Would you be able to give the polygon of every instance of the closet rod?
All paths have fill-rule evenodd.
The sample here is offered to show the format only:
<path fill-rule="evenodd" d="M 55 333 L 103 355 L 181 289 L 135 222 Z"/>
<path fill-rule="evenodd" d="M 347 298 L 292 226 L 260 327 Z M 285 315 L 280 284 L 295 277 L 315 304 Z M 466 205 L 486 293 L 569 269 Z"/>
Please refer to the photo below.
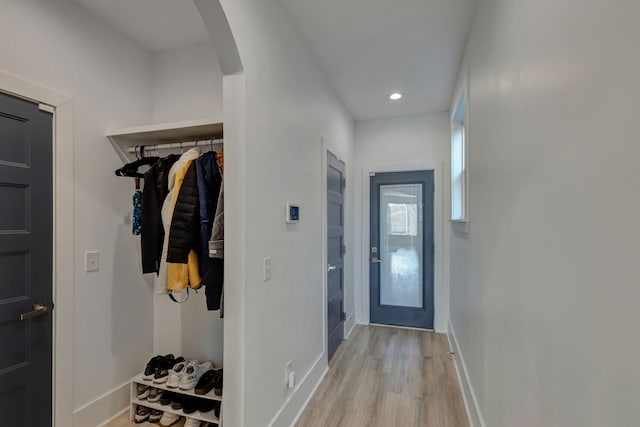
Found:
<path fill-rule="evenodd" d="M 209 147 L 213 145 L 219 146 L 223 144 L 223 139 L 213 139 L 209 140 L 201 140 L 184 142 L 174 143 L 170 143 L 150 145 L 143 145 L 145 150 L 146 151 L 150 151 L 172 149 L 176 149 L 198 147 Z M 140 145 L 126 147 L 128 153 L 134 153 L 139 152 Z"/>

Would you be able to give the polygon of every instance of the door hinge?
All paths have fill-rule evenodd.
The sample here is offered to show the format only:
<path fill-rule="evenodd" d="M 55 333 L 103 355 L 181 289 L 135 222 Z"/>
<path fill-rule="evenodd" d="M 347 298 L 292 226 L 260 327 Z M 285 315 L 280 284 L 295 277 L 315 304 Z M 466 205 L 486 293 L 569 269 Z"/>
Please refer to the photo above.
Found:
<path fill-rule="evenodd" d="M 347 249 L 346 245 L 343 244 L 342 247 L 342 254 L 345 255 L 346 255 L 347 251 Z"/>
<path fill-rule="evenodd" d="M 343 189 L 346 188 L 346 178 L 343 178 L 342 181 L 342 185 Z"/>
<path fill-rule="evenodd" d="M 340 314 L 341 321 L 345 321 L 347 320 L 346 318 L 346 314 L 345 312 L 341 312 L 341 316 Z"/>

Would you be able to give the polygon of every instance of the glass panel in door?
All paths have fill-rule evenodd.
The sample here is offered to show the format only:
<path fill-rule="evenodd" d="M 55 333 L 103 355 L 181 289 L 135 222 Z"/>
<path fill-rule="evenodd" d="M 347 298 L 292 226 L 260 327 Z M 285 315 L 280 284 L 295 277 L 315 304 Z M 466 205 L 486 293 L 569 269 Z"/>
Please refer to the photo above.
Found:
<path fill-rule="evenodd" d="M 423 287 L 423 244 L 424 240 L 423 219 L 423 183 L 413 183 L 411 184 L 380 185 L 379 189 L 380 223 L 380 245 L 379 249 L 380 269 L 380 305 L 387 306 L 422 308 L 424 304 Z"/>

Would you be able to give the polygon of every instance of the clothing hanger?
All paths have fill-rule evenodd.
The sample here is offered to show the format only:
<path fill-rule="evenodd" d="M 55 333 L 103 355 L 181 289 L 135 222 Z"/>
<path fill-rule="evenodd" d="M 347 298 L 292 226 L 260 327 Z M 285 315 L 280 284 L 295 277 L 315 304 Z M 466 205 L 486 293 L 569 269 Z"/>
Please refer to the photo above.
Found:
<path fill-rule="evenodd" d="M 140 178 L 144 178 L 144 174 L 139 172 L 138 169 L 143 166 L 151 166 L 155 164 L 159 159 L 159 157 L 144 157 L 144 146 L 140 146 L 135 148 L 136 160 L 127 164 L 120 168 L 115 171 L 115 175 L 118 176 Z M 140 151 L 140 157 L 138 157 L 138 148 Z"/>

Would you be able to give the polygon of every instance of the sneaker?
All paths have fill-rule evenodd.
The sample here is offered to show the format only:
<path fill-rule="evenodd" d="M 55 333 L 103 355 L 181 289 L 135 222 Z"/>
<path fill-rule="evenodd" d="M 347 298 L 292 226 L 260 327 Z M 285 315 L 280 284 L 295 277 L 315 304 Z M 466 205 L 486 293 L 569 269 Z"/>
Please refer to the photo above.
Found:
<path fill-rule="evenodd" d="M 146 400 L 150 393 L 150 387 L 143 384 L 137 384 L 136 391 L 136 395 L 137 399 L 142 400 Z"/>
<path fill-rule="evenodd" d="M 187 417 L 184 427 L 200 427 L 201 425 L 201 421 L 194 418 Z"/>
<path fill-rule="evenodd" d="M 195 394 L 199 395 L 203 395 L 209 393 L 214 387 L 218 379 L 222 372 L 222 370 L 209 370 L 204 373 L 198 382 L 195 388 Z"/>
<path fill-rule="evenodd" d="M 197 411 L 200 403 L 199 401 L 204 399 L 196 398 L 189 398 L 184 401 L 183 407 L 182 409 L 185 414 L 192 414 Z"/>
<path fill-rule="evenodd" d="M 158 363 L 163 357 L 164 356 L 158 355 L 150 359 L 145 368 L 145 370 L 143 376 L 144 380 L 150 381 L 153 379 L 155 372 L 156 367 Z"/>
<path fill-rule="evenodd" d="M 166 355 L 158 364 L 154 376 L 153 382 L 156 384 L 161 384 L 166 382 L 168 378 L 169 372 L 177 362 L 185 361 L 183 358 L 179 358 L 179 360 L 176 360 L 173 355 Z"/>
<path fill-rule="evenodd" d="M 168 412 L 164 412 L 159 422 L 159 425 L 163 427 L 168 427 L 173 425 L 177 423 L 181 418 L 179 415 Z"/>
<path fill-rule="evenodd" d="M 219 373 L 219 374 L 214 386 L 214 391 L 215 395 L 220 396 L 222 396 L 223 386 L 223 372 L 220 368 Z"/>
<path fill-rule="evenodd" d="M 182 362 L 175 364 L 169 373 L 166 385 L 170 388 L 178 388 L 180 383 L 181 378 L 188 363 L 191 362 L 182 361 Z"/>
<path fill-rule="evenodd" d="M 137 406 L 136 412 L 134 416 L 134 421 L 136 424 L 140 424 L 144 422 L 149 418 L 151 410 L 149 408 L 142 406 L 138 405 L 140 406 Z"/>
<path fill-rule="evenodd" d="M 153 409 L 150 414 L 148 421 L 150 423 L 155 423 L 157 424 L 161 419 L 164 413 L 161 410 Z"/>
<path fill-rule="evenodd" d="M 160 404 L 163 406 L 167 406 L 171 405 L 173 400 L 176 398 L 176 394 L 172 392 L 167 392 L 165 393 L 164 393 L 160 400 Z"/>
<path fill-rule="evenodd" d="M 153 403 L 158 402 L 160 401 L 164 393 L 163 390 L 155 388 L 152 387 L 149 392 L 148 399 L 147 398 L 148 401 Z"/>
<path fill-rule="evenodd" d="M 185 371 L 181 378 L 179 387 L 184 390 L 188 390 L 194 388 L 198 382 L 201 376 L 207 371 L 213 369 L 213 364 L 207 361 L 201 364 L 190 362 L 185 369 Z"/>

